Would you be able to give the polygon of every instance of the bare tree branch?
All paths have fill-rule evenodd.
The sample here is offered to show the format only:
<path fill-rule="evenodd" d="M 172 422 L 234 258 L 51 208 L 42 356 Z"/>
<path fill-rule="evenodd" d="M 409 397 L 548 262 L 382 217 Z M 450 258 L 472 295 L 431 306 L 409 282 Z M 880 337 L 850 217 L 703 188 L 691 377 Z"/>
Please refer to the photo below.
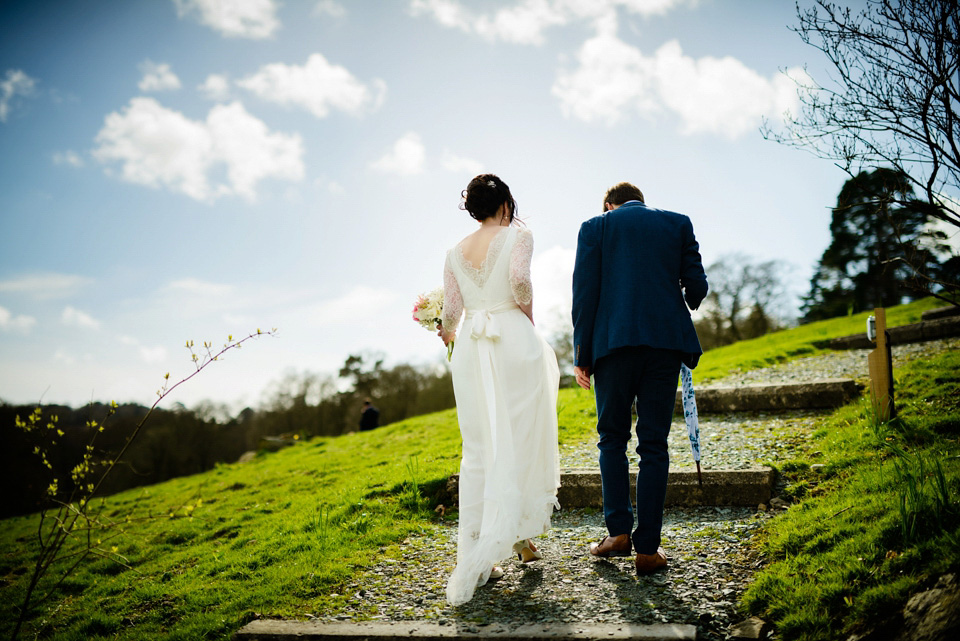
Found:
<path fill-rule="evenodd" d="M 831 65 L 827 83 L 795 79 L 799 89 L 801 114 L 788 116 L 782 130 L 765 121 L 762 131 L 765 138 L 790 146 L 807 149 L 820 157 L 831 160 L 852 176 L 869 169 L 889 167 L 902 173 L 937 206 L 936 217 L 960 228 L 960 214 L 953 210 L 951 200 L 960 196 L 960 146 L 956 132 L 960 111 L 960 5 L 954 0 L 867 0 L 866 8 L 856 12 L 826 0 L 815 0 L 813 7 L 802 9 L 797 5 L 798 25 L 794 30 L 805 43 L 822 52 Z"/>

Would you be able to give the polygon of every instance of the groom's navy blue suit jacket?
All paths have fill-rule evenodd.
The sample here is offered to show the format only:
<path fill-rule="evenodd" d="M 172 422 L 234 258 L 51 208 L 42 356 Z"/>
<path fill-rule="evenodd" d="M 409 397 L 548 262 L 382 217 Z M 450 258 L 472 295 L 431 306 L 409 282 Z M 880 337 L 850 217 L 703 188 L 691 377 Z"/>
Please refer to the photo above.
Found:
<path fill-rule="evenodd" d="M 708 286 L 692 224 L 687 216 L 646 206 L 638 201 L 632 201 L 583 223 L 579 235 L 573 281 L 573 299 L 574 351 L 575 365 L 592 368 L 597 360 L 620 347 L 644 346 L 681 351 L 684 364 L 695 367 L 702 352 L 688 309 L 696 309 L 707 294 Z"/>

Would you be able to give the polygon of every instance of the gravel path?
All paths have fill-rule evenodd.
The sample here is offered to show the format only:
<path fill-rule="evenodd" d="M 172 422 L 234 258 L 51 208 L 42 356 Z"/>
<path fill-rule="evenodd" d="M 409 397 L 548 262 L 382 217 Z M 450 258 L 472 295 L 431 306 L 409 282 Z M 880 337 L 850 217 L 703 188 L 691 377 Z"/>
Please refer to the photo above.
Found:
<path fill-rule="evenodd" d="M 827 415 L 832 410 L 808 410 L 804 411 L 761 413 L 743 412 L 701 415 L 700 422 L 702 461 L 702 469 L 744 469 L 766 463 L 786 461 L 799 455 L 820 417 Z M 740 373 L 710 382 L 710 386 L 732 386 L 757 383 L 793 383 L 832 378 L 853 378 L 868 383 L 867 358 L 870 350 L 850 350 L 825 353 L 798 359 L 776 366 Z M 943 351 L 960 349 L 960 337 L 934 341 L 894 346 L 892 352 L 895 367 L 911 360 Z M 675 415 L 669 439 L 671 465 L 673 469 L 692 467 L 692 458 L 683 415 Z M 565 468 L 597 467 L 596 438 L 582 443 L 560 447 L 561 466 Z M 635 439 L 631 444 L 630 452 L 636 445 Z M 694 383 L 696 388 L 696 374 L 694 370 Z"/>
<path fill-rule="evenodd" d="M 743 619 L 735 605 L 760 564 L 748 544 L 752 536 L 774 513 L 748 508 L 696 508 L 668 508 L 665 514 L 664 543 L 671 564 L 665 572 L 639 579 L 633 573 L 632 558 L 604 560 L 590 557 L 588 544 L 605 534 L 600 511 L 595 509 L 568 509 L 555 513 L 552 529 L 536 541 L 546 558 L 528 566 L 506 559 L 504 578 L 480 588 L 470 603 L 454 608 L 445 602 L 444 587 L 455 561 L 456 523 L 451 521 L 430 532 L 407 539 L 395 554 L 388 555 L 330 601 L 328 610 L 316 615 L 324 620 L 411 620 L 474 624 L 478 631 L 487 623 L 517 624 L 540 622 L 653 623 L 697 624 L 701 640 L 725 640 L 729 626 Z M 808 411 L 764 414 L 740 413 L 700 417 L 705 469 L 740 469 L 795 457 L 825 413 Z M 825 353 L 773 367 L 731 376 L 713 385 L 800 381 L 839 377 L 866 379 L 866 350 Z M 895 365 L 936 352 L 960 348 L 960 339 L 945 340 L 893 347 Z M 596 440 L 560 449 L 562 467 L 596 467 Z M 671 432 L 670 447 L 674 467 L 688 465 L 692 460 L 681 416 Z"/>
<path fill-rule="evenodd" d="M 450 523 L 435 533 L 406 540 L 399 558 L 385 559 L 345 590 L 343 606 L 328 619 L 339 620 L 434 621 L 441 624 L 472 623 L 479 629 L 486 623 L 520 624 L 533 622 L 658 623 L 686 623 L 699 626 L 701 639 L 723 639 L 726 628 L 735 621 L 735 602 L 758 563 L 748 557 L 745 543 L 770 515 L 758 515 L 750 508 L 672 508 L 665 513 L 664 534 L 671 565 L 667 571 L 637 580 L 631 558 L 593 559 L 586 550 L 602 532 L 602 515 L 595 509 L 562 510 L 555 515 L 552 529 L 536 541 L 545 559 L 526 566 L 513 559 L 502 563 L 506 576 L 479 588 L 471 602 L 455 608 L 445 603 L 444 584 L 453 568 L 456 552 L 456 523 Z"/>

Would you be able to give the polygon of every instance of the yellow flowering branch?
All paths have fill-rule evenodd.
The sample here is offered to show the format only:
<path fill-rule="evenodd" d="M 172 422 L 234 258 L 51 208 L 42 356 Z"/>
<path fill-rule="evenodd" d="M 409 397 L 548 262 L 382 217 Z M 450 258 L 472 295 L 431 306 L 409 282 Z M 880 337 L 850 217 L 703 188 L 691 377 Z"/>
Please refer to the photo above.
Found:
<path fill-rule="evenodd" d="M 121 449 L 107 460 L 95 461 L 95 442 L 104 429 L 104 422 L 115 414 L 118 407 L 117 402 L 112 402 L 106 416 L 100 421 L 87 422 L 91 435 L 81 460 L 70 472 L 72 488 L 66 500 L 59 498 L 59 479 L 53 477 L 45 492 L 55 508 L 46 507 L 41 510 L 37 534 L 39 550 L 11 639 L 16 639 L 31 608 L 47 600 L 84 560 L 91 556 L 111 559 L 129 568 L 128 559 L 121 555 L 117 545 L 106 549 L 104 544 L 125 533 L 121 524 L 102 518 L 105 502 L 101 499 L 99 509 L 91 509 L 91 501 L 108 476 L 124 456 L 157 406 L 174 390 L 193 378 L 232 349 L 238 349 L 247 341 L 266 335 L 276 335 L 276 329 L 265 331 L 259 329 L 236 341 L 231 335 L 222 347 L 215 350 L 212 343 L 205 341 L 201 350 L 197 352 L 193 341 L 186 341 L 195 370 L 171 386 L 169 373 L 165 374 L 163 386 L 157 391 L 157 397 L 126 439 Z M 24 421 L 18 415 L 14 421 L 17 428 L 48 441 L 46 446 L 37 445 L 33 451 L 45 468 L 54 471 L 46 452 L 52 451 L 64 433 L 57 427 L 58 417 L 50 416 L 44 426 L 41 407 L 37 407 Z M 55 563 L 61 564 L 71 561 L 40 599 L 34 599 L 37 588 Z M 80 547 L 67 553 L 64 548 L 66 542 L 80 538 Z M 197 503 L 184 508 L 188 517 L 202 504 L 198 498 Z"/>

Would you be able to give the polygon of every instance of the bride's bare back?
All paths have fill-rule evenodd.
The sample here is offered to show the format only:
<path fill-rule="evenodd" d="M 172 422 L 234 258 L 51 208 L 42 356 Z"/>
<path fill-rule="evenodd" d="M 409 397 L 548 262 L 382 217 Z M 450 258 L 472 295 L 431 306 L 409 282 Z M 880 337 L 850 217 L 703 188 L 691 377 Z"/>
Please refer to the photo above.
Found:
<path fill-rule="evenodd" d="M 486 259 L 490 245 L 499 232 L 506 228 L 504 226 L 488 224 L 483 224 L 479 229 L 466 237 L 461 241 L 460 246 L 464 257 L 474 269 L 479 269 Z"/>

